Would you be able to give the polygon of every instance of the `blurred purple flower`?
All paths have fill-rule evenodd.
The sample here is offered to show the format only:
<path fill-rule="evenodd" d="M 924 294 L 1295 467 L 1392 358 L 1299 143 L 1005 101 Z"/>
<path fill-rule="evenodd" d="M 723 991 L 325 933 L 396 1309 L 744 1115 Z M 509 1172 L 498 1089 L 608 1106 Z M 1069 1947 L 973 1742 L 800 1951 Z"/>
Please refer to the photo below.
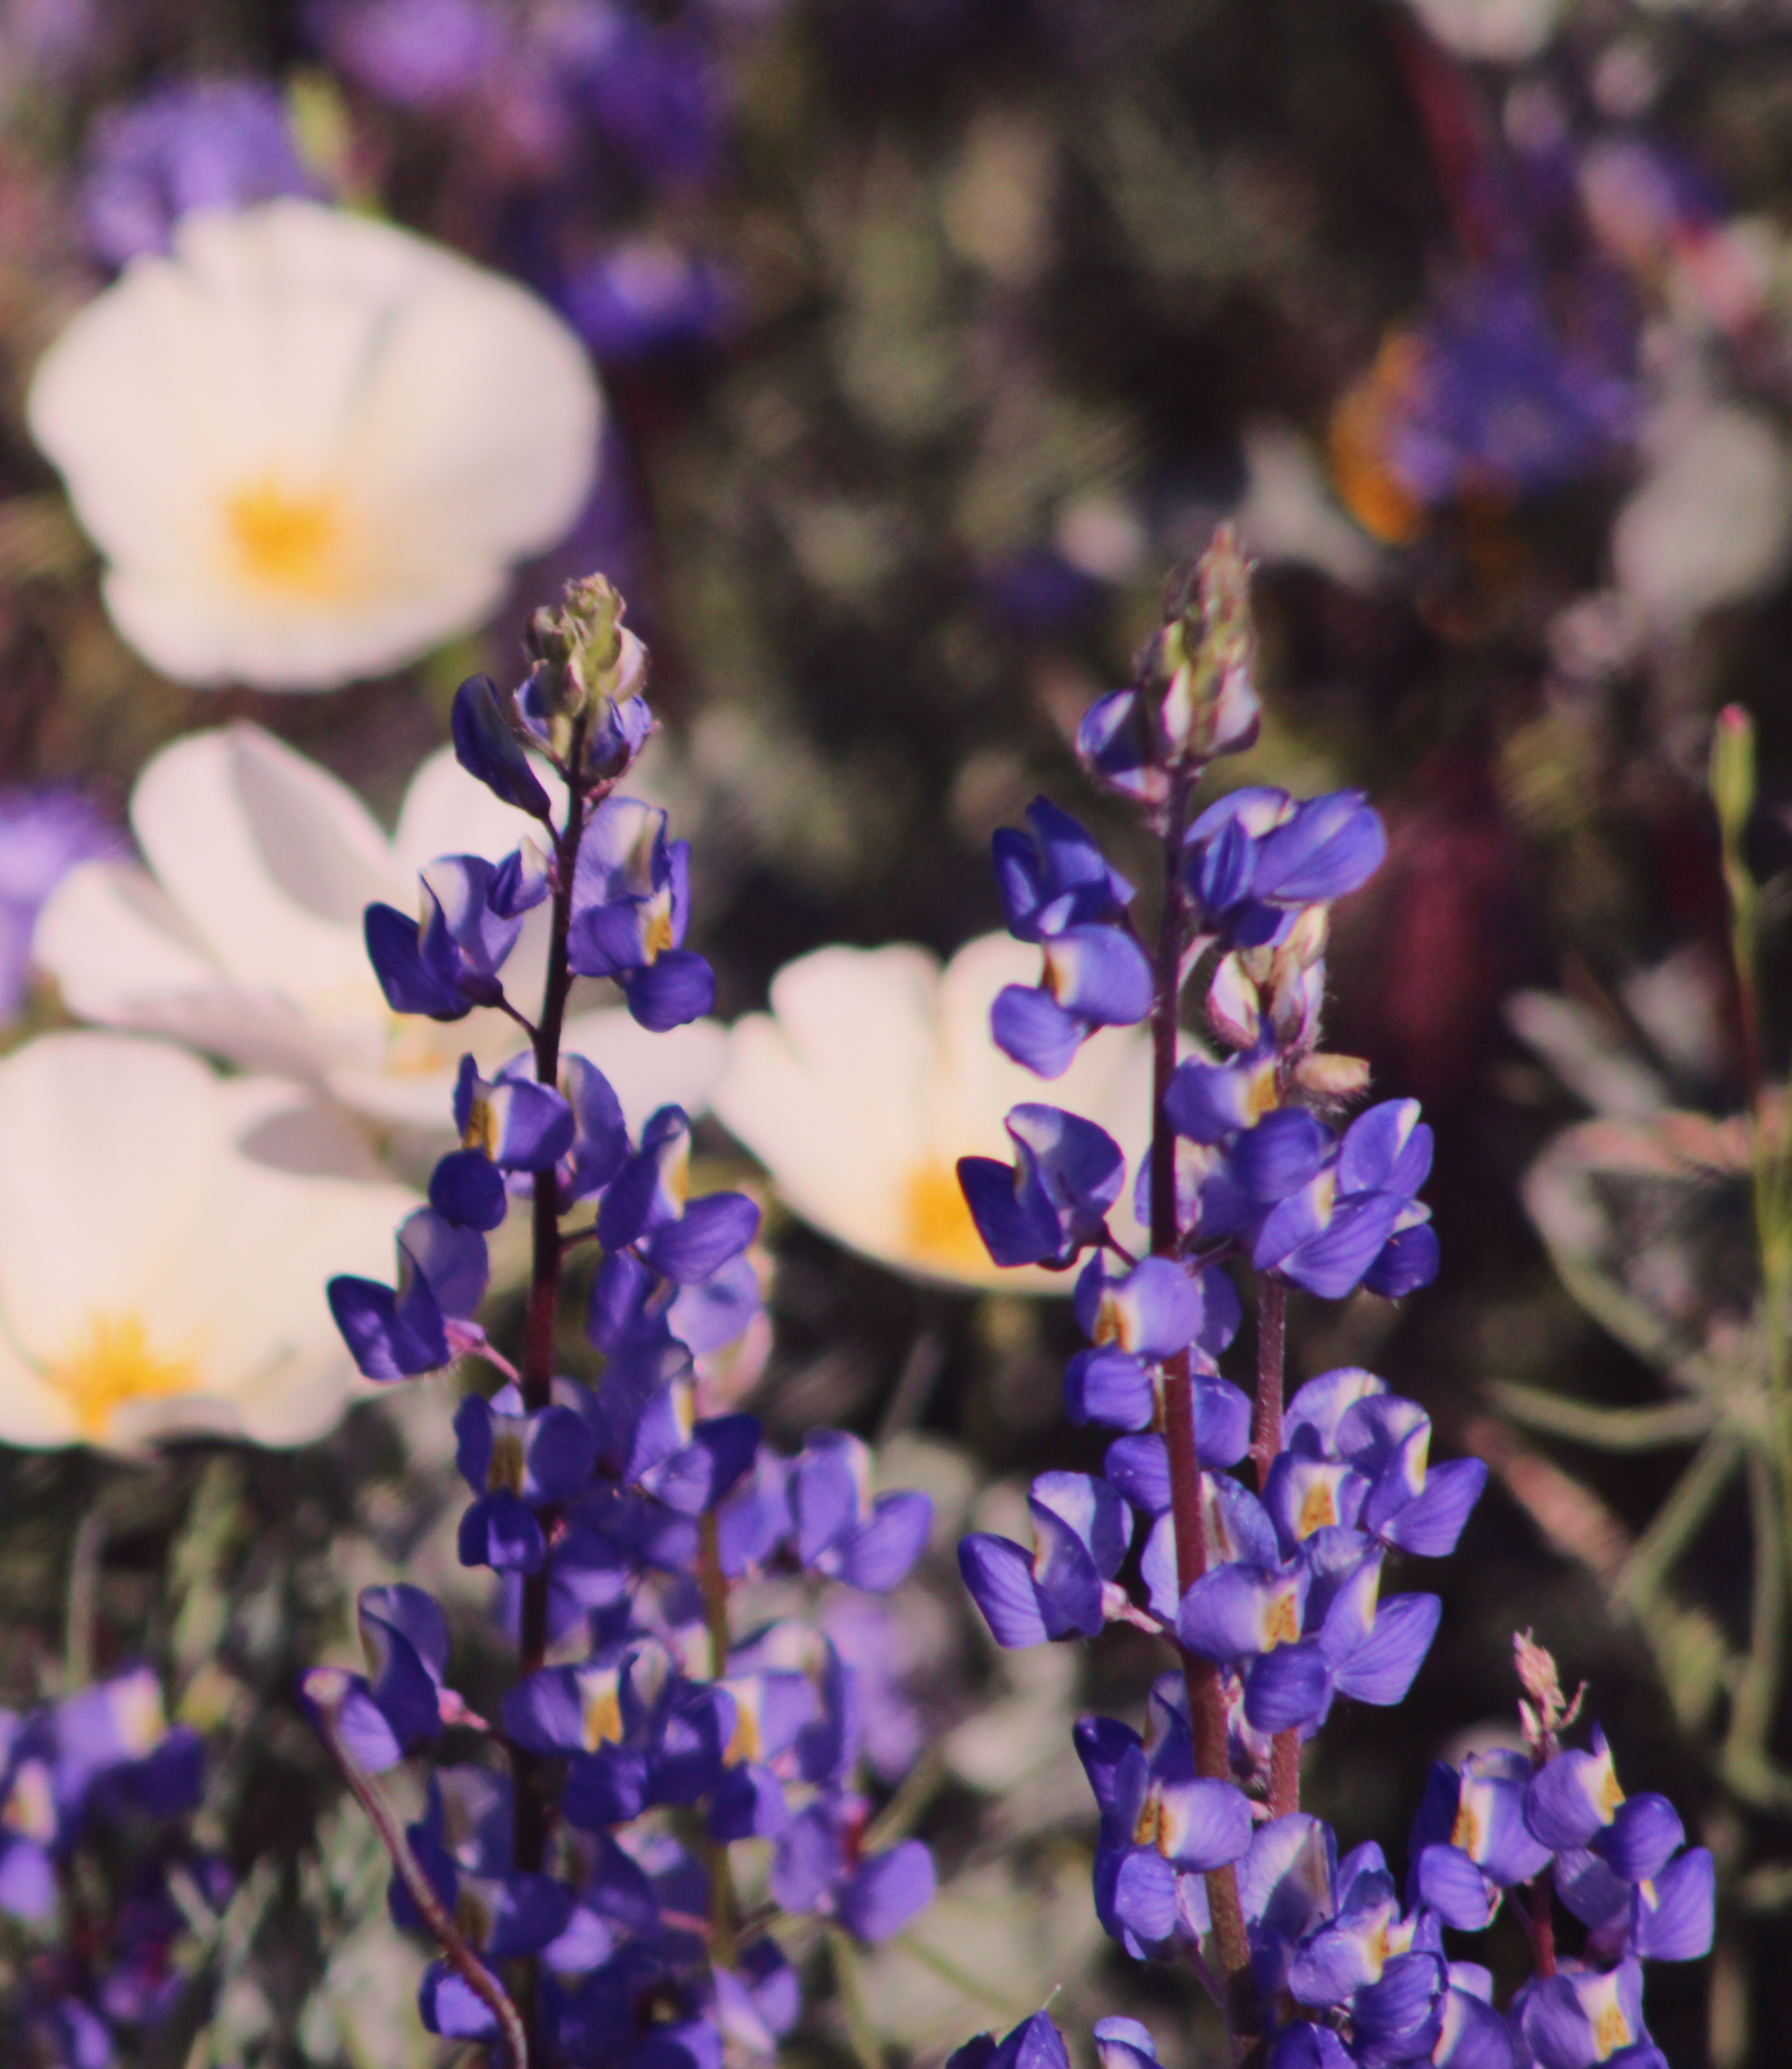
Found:
<path fill-rule="evenodd" d="M 125 849 L 122 839 L 80 793 L 64 787 L 33 790 L 21 789 L 0 791 L 0 1022 L 14 1018 L 23 1005 L 31 942 L 39 912 L 63 877 L 80 861 L 122 855 Z"/>
<path fill-rule="evenodd" d="M 565 312 L 602 362 L 616 363 L 638 359 L 670 346 L 703 343 L 716 335 L 733 311 L 734 285 L 721 267 L 701 255 L 683 252 L 654 238 L 626 239 L 573 269 L 560 296 Z"/>
<path fill-rule="evenodd" d="M 340 0 L 315 8 L 311 22 L 316 38 L 345 74 L 369 92 L 397 105 L 429 110 L 440 109 L 466 97 L 479 85 L 503 53 L 507 39 L 500 18 L 483 0 Z"/>
<path fill-rule="evenodd" d="M 99 256 L 119 267 L 141 254 L 167 252 L 173 222 L 190 211 L 207 208 L 237 209 L 279 196 L 316 191 L 295 151 L 279 96 L 272 86 L 242 78 L 184 82 L 155 89 L 130 104 L 102 113 L 93 127 L 80 200 L 89 244 Z"/>
<path fill-rule="evenodd" d="M 1436 507 L 1465 488 L 1502 488 L 1523 492 L 1550 489 L 1583 472 L 1630 435 L 1635 414 L 1636 395 L 1609 341 L 1566 341 L 1554 331 L 1534 284 L 1521 274 L 1505 273 L 1466 279 L 1444 298 L 1442 307 L 1417 333 L 1419 367 L 1410 408 L 1392 430 L 1387 459 L 1394 473 L 1419 501 Z"/>

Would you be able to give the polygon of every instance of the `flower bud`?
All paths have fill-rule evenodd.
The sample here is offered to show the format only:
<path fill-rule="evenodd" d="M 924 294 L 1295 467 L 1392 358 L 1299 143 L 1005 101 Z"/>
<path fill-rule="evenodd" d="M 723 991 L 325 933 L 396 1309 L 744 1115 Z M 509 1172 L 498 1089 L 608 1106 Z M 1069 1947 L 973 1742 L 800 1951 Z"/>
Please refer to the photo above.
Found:
<path fill-rule="evenodd" d="M 1250 563 L 1242 551 L 1236 527 L 1223 523 L 1195 568 L 1193 593 L 1147 650 L 1146 681 L 1161 692 L 1160 724 L 1171 753 L 1181 759 L 1203 763 L 1217 754 L 1244 751 L 1254 742 L 1260 724 L 1261 706 L 1252 681 L 1254 639 L 1249 608 Z"/>

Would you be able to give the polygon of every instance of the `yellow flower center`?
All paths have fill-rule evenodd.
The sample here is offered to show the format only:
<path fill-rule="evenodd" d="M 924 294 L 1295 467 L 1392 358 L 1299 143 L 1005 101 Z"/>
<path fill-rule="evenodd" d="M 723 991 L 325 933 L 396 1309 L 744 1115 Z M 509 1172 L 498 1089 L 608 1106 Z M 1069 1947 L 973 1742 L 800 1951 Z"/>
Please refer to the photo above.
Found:
<path fill-rule="evenodd" d="M 931 1264 L 955 1274 L 979 1274 L 988 1267 L 988 1255 L 964 1199 L 955 1166 L 941 1159 L 932 1157 L 913 1167 L 906 1176 L 902 1202 L 902 1228 L 904 1251 L 918 1263 Z"/>
<path fill-rule="evenodd" d="M 265 478 L 229 493 L 223 506 L 226 531 L 240 572 L 255 585 L 288 596 L 315 598 L 340 588 L 343 577 L 340 553 L 344 530 L 339 497 L 327 492 L 293 492 Z"/>
<path fill-rule="evenodd" d="M 182 1349 L 165 1355 L 153 1346 L 142 1317 L 133 1312 L 111 1312 L 96 1310 L 86 1318 L 86 1332 L 50 1368 L 49 1380 L 71 1401 L 81 1435 L 94 1439 L 104 1436 L 117 1410 L 127 1402 L 198 1391 L 200 1383 L 197 1348 L 190 1342 Z"/>

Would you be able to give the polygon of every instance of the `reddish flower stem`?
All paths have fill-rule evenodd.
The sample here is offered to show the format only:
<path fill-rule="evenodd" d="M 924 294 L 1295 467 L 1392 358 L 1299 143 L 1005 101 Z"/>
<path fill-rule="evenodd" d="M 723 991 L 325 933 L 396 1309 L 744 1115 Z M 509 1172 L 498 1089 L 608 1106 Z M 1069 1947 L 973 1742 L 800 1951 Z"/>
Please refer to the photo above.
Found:
<path fill-rule="evenodd" d="M 1151 1029 L 1153 1047 L 1153 1115 L 1150 1198 L 1151 1254 L 1174 1257 L 1179 1248 L 1175 1136 L 1167 1110 L 1167 1091 L 1176 1066 L 1179 996 L 1188 919 L 1182 873 L 1183 837 L 1187 824 L 1191 785 L 1179 780 L 1166 815 L 1163 904 L 1156 953 Z M 1207 1559 L 1189 1358 L 1185 1352 L 1167 1363 L 1164 1381 L 1164 1419 L 1176 1538 L 1179 1593 L 1184 1593 L 1206 1570 Z M 1205 1882 L 1234 2049 L 1242 2059 L 1252 2042 L 1259 2020 L 1250 1977 L 1248 1941 L 1234 1869 L 1229 1865 L 1208 1873 Z M 1187 1690 L 1197 1771 L 1206 1778 L 1228 1778 L 1229 1769 L 1224 1702 L 1215 1664 L 1179 1646 Z"/>
<path fill-rule="evenodd" d="M 1250 1451 L 1261 1496 L 1265 1488 L 1270 1467 L 1281 1448 L 1285 1354 L 1286 1287 L 1280 1281 L 1265 1275 L 1260 1284 L 1256 1386 Z M 1273 1818 L 1297 1812 L 1300 1806 L 1300 1734 L 1297 1727 L 1275 1733 L 1272 1745 L 1269 1803 Z"/>
<path fill-rule="evenodd" d="M 527 2069 L 532 2054 L 522 2014 L 497 1977 L 482 1961 L 447 1911 L 411 1848 L 397 1816 L 371 1775 L 360 1764 L 347 1745 L 340 1727 L 340 1708 L 349 1678 L 339 1669 L 316 1669 L 305 1678 L 305 1692 L 314 1705 L 327 1742 L 353 1794 L 370 1819 L 398 1875 L 447 1963 L 494 2014 L 517 2069 Z"/>
<path fill-rule="evenodd" d="M 569 773 L 564 825 L 556 838 L 549 953 L 540 1014 L 533 1034 L 536 1081 L 552 1088 L 558 1085 L 560 1045 L 571 981 L 568 947 L 576 861 L 591 799 L 580 790 L 576 773 L 582 759 L 585 725 L 583 716 L 575 722 L 566 767 Z M 526 1411 L 536 1412 L 552 1405 L 555 1332 L 560 1299 L 562 1255 L 558 1175 L 552 1168 L 535 1174 L 532 1198 L 531 1267 L 520 1369 L 520 1388 Z M 546 1767 L 541 1757 L 513 1742 L 509 1748 L 513 1784 L 515 1865 L 519 1871 L 540 1872 L 546 1859 L 551 1813 Z M 544 1663 L 548 1642 L 549 1565 L 545 1560 L 537 1572 L 524 1576 L 522 1590 L 518 1669 L 519 1679 L 538 1671 Z M 536 1964 L 527 1963 L 523 2013 L 531 2034 L 535 2030 Z"/>

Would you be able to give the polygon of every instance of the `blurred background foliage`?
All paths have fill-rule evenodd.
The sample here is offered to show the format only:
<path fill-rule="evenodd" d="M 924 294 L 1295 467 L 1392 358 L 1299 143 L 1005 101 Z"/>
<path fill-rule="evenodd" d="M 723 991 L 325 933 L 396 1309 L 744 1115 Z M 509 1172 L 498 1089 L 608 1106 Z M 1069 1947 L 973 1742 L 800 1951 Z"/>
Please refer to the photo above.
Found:
<path fill-rule="evenodd" d="M 666 33 L 704 37 L 719 111 L 674 177 L 581 133 L 537 152 L 470 93 L 448 105 L 395 106 L 332 59 L 332 14 L 271 0 L 20 0 L 0 10 L 0 770 L 9 784 L 72 780 L 120 818 L 136 771 L 180 733 L 251 716 L 351 780 L 386 811 L 424 754 L 461 674 L 510 670 L 524 613 L 568 573 L 598 565 L 620 582 L 655 655 L 658 779 L 699 871 L 694 938 L 732 1015 L 761 1003 L 775 970 L 828 941 L 917 940 L 943 951 L 998 923 L 988 839 L 1041 788 L 1101 822 L 1067 746 L 1081 710 L 1124 679 L 1171 569 L 1240 512 L 1261 560 L 1257 589 L 1267 716 L 1246 778 L 1300 789 L 1359 784 L 1387 816 L 1388 867 L 1341 920 L 1338 1045 L 1367 1055 L 1383 1095 L 1418 1093 L 1439 1131 L 1437 1286 L 1398 1313 L 1362 1296 L 1340 1316 L 1295 1310 L 1295 1376 L 1371 1362 L 1495 1467 L 1413 1701 L 1392 1712 L 1346 1712 L 1313 1758 L 1313 1806 L 1346 1843 L 1402 1833 L 1427 1761 L 1510 1716 L 1509 1636 L 1530 1626 L 1586 1679 L 1634 1787 L 1668 1789 L 1729 1871 L 1711 1974 L 1663 1973 L 1651 1985 L 1656 2038 L 1677 2064 L 1768 2064 L 1792 2027 L 1792 1801 L 1741 1789 L 1711 1749 L 1749 1643 L 1750 1506 L 1741 1479 L 1713 1491 L 1677 1592 L 1639 1589 L 1627 1565 L 1699 1432 L 1668 1422 L 1662 1448 L 1607 1451 L 1567 1402 L 1639 1409 L 1675 1399 L 1676 1355 L 1556 1260 L 1746 1321 L 1753 1297 L 1745 1154 L 1724 1135 L 1744 1096 L 1718 842 L 1704 781 L 1711 713 L 1746 705 L 1760 732 L 1760 798 L 1746 833 L 1772 918 L 1792 859 L 1792 589 L 1783 572 L 1792 414 L 1792 14 L 1771 2 L 1577 4 L 1522 64 L 1465 61 L 1392 0 L 725 0 L 646 10 Z M 48 467 L 33 452 L 19 398 L 34 359 L 92 287 L 75 197 L 98 114 L 155 80 L 244 71 L 283 81 L 319 178 L 565 300 L 584 252 L 627 235 L 697 256 L 719 284 L 703 320 L 641 340 L 597 341 L 613 410 L 602 488 L 578 535 L 527 571 L 505 622 L 397 678 L 287 699 L 169 684 L 110 630 L 93 568 Z M 289 1698 L 299 1663 L 341 1647 L 355 1587 L 408 1571 L 471 1602 L 445 1523 L 450 1398 L 434 1382 L 360 1412 L 307 1453 L 178 1451 L 165 1475 L 76 1455 L 0 1459 L 0 1696 L 54 1686 L 71 1588 L 104 1658 L 145 1647 L 222 1732 L 210 1815 L 244 1879 L 185 2026 L 164 2030 L 156 2063 L 424 2062 L 372 1840 L 345 1810 Z M 1138 1703 L 1148 1649 L 1125 1633 L 998 1663 L 959 1606 L 949 1553 L 964 1516 L 1005 1517 L 1032 1471 L 1067 1462 L 1057 1376 L 1070 1332 L 1055 1304 L 916 1290 L 788 1221 L 777 1227 L 777 1345 L 755 1404 L 783 1439 L 825 1419 L 902 1439 L 893 1483 L 930 1485 L 942 1500 L 939 1555 L 898 1603 L 903 1665 L 935 1747 L 916 1808 L 951 1879 L 920 1940 L 878 1957 L 857 1986 L 883 2043 L 924 2057 L 1060 1986 L 1069 2027 L 1142 1986 L 1097 1934 L 1085 1897 L 1090 1812 L 1066 1736 L 1079 1704 Z M 1362 427 L 1397 390 L 1398 351 L 1457 352 L 1469 396 L 1522 414 L 1555 408 L 1558 367 L 1487 374 L 1496 343 L 1433 320 L 1459 295 L 1516 267 L 1560 354 L 1579 324 L 1635 406 L 1570 464 L 1466 467 L 1428 495 L 1392 491 Z M 1703 478 L 1671 512 L 1664 555 L 1735 541 L 1739 565 L 1654 581 L 1626 514 L 1688 387 L 1741 416 L 1768 486 L 1745 508 Z M 1583 181 L 1602 145 L 1639 142 L 1672 173 L 1679 213 L 1639 255 L 1596 232 Z M 1713 1117 L 1671 1185 L 1621 1165 L 1623 1145 L 1563 1135 L 1591 1110 L 1656 1128 L 1669 1108 Z M 1203 2032 L 1183 1995 L 1126 2005 L 1154 2018 L 1169 2060 L 1195 2059 Z M 1770 938 L 1762 978 L 1770 1073 L 1783 1076 L 1784 947 Z M 844 2059 L 846 2026 L 821 2020 L 798 2051 Z M 42 988 L 16 1032 L 56 1024 Z"/>

